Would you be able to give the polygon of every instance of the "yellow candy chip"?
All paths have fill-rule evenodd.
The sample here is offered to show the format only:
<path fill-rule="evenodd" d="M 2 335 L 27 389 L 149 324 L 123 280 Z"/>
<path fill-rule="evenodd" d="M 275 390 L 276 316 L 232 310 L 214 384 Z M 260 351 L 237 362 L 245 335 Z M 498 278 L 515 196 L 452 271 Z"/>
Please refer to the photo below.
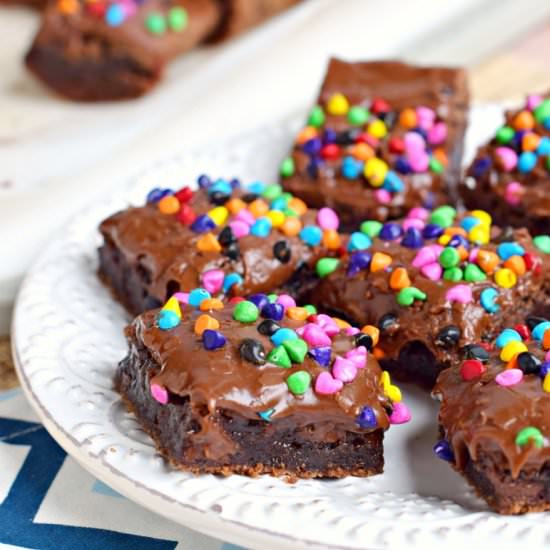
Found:
<path fill-rule="evenodd" d="M 383 388 L 385 394 L 386 393 L 391 384 L 391 381 L 389 373 L 387 371 L 383 371 L 380 378 L 380 384 Z"/>
<path fill-rule="evenodd" d="M 516 273 L 512 270 L 508 268 L 502 268 L 495 273 L 494 278 L 495 282 L 502 288 L 511 288 L 516 285 L 517 281 L 517 277 Z"/>
<path fill-rule="evenodd" d="M 169 311 L 171 311 L 177 315 L 180 320 L 182 316 L 179 302 L 176 297 L 172 296 L 167 301 L 162 308 L 162 310 Z"/>
<path fill-rule="evenodd" d="M 483 210 L 475 210 L 470 212 L 470 216 L 474 217 L 478 219 L 484 224 L 488 226 L 492 224 L 492 218 L 489 213 Z"/>
<path fill-rule="evenodd" d="M 543 388 L 544 392 L 550 393 L 550 374 L 547 374 L 544 379 L 543 384 Z"/>
<path fill-rule="evenodd" d="M 227 208 L 223 206 L 219 206 L 210 210 L 207 214 L 209 218 L 211 218 L 214 223 L 219 226 L 224 224 L 228 218 L 229 212 Z"/>
<path fill-rule="evenodd" d="M 452 235 L 444 234 L 438 239 L 438 244 L 445 246 L 449 243 L 452 237 L 450 236 Z"/>
<path fill-rule="evenodd" d="M 271 221 L 272 227 L 273 227 L 277 228 L 282 226 L 284 222 L 286 217 L 284 213 L 280 211 L 276 210 L 270 210 L 266 215 L 267 218 Z"/>
<path fill-rule="evenodd" d="M 528 350 L 527 346 L 523 342 L 517 341 L 511 341 L 505 345 L 502 349 L 500 353 L 500 359 L 505 362 L 512 360 L 518 354 Z"/>
<path fill-rule="evenodd" d="M 480 223 L 471 229 L 468 234 L 468 239 L 472 242 L 483 245 L 488 243 L 490 239 L 490 230 L 488 226 L 482 223 Z"/>
<path fill-rule="evenodd" d="M 400 390 L 398 386 L 393 385 L 389 385 L 388 389 L 385 392 L 386 396 L 393 402 L 400 402 L 402 399 L 402 395 Z"/>
<path fill-rule="evenodd" d="M 368 134 L 378 139 L 384 138 L 387 134 L 387 128 L 385 124 L 382 120 L 377 119 L 368 124 L 367 130 Z"/>
<path fill-rule="evenodd" d="M 379 158 L 373 157 L 365 162 L 364 171 L 364 176 L 368 179 L 370 184 L 375 187 L 380 187 L 383 185 L 386 175 L 388 171 L 388 166 L 386 162 Z"/>
<path fill-rule="evenodd" d="M 336 93 L 330 97 L 326 107 L 329 114 L 333 115 L 338 116 L 346 115 L 349 110 L 349 103 L 347 99 L 344 95 L 340 93 Z"/>

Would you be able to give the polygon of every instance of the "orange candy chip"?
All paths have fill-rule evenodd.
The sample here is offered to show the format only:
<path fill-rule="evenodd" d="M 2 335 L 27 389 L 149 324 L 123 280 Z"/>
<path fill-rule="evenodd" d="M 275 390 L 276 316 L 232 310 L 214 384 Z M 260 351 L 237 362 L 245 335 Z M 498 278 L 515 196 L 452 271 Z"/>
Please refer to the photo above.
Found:
<path fill-rule="evenodd" d="M 336 230 L 332 229 L 326 229 L 323 234 L 323 246 L 330 250 L 335 250 L 341 247 L 341 239 L 339 234 Z"/>
<path fill-rule="evenodd" d="M 517 130 L 531 130 L 535 124 L 535 120 L 532 113 L 529 111 L 525 110 L 520 112 L 514 117 L 513 122 L 513 127 Z"/>
<path fill-rule="evenodd" d="M 171 195 L 167 195 L 162 198 L 158 203 L 158 208 L 161 213 L 166 214 L 173 214 L 177 213 L 180 209 L 180 203 L 176 196 Z"/>
<path fill-rule="evenodd" d="M 218 329 L 220 325 L 218 320 L 206 314 L 201 314 L 197 319 L 194 326 L 194 330 L 195 334 L 201 336 L 206 329 L 214 330 Z"/>
<path fill-rule="evenodd" d="M 208 233 L 201 236 L 197 241 L 196 245 L 198 249 L 203 252 L 221 252 L 222 248 L 218 240 L 215 235 L 211 233 Z"/>
<path fill-rule="evenodd" d="M 402 267 L 397 267 L 392 273 L 390 277 L 390 287 L 394 290 L 400 290 L 407 287 L 411 286 L 411 282 L 408 273 L 406 269 Z"/>
<path fill-rule="evenodd" d="M 294 211 L 298 216 L 303 216 L 307 212 L 308 208 L 305 202 L 300 199 L 296 197 L 292 197 L 287 203 L 287 207 Z"/>
<path fill-rule="evenodd" d="M 527 269 L 526 266 L 525 261 L 522 256 L 514 255 L 507 259 L 504 263 L 504 267 L 509 268 L 519 276 L 524 275 Z"/>
<path fill-rule="evenodd" d="M 291 319 L 301 321 L 306 320 L 309 315 L 308 311 L 304 308 L 300 307 L 288 307 L 286 310 L 286 316 Z"/>
<path fill-rule="evenodd" d="M 246 207 L 246 203 L 241 199 L 237 198 L 231 198 L 226 204 L 225 202 L 225 207 L 228 209 L 231 214 L 236 214 L 240 211 Z"/>
<path fill-rule="evenodd" d="M 269 210 L 269 206 L 266 201 L 260 199 L 256 199 L 249 204 L 248 209 L 255 218 L 263 217 Z"/>
<path fill-rule="evenodd" d="M 373 345 L 375 346 L 378 344 L 380 332 L 378 328 L 372 325 L 364 325 L 366 326 L 362 327 L 361 332 L 367 334 L 371 337 L 373 341 Z"/>
<path fill-rule="evenodd" d="M 58 11 L 64 14 L 68 15 L 76 13 L 80 10 L 80 5 L 78 0 L 58 0 L 57 7 Z"/>
<path fill-rule="evenodd" d="M 383 270 L 390 265 L 392 261 L 392 257 L 387 254 L 380 252 L 375 252 L 372 258 L 370 268 L 370 272 L 374 272 Z"/>
<path fill-rule="evenodd" d="M 543 347 L 545 350 L 549 350 L 550 348 L 550 330 L 548 329 L 544 332 L 542 341 Z"/>
<path fill-rule="evenodd" d="M 351 325 L 347 322 L 339 318 L 335 317 L 332 317 L 333 321 L 334 321 L 340 330 L 344 329 L 351 328 Z"/>
<path fill-rule="evenodd" d="M 224 305 L 222 301 L 216 298 L 208 298 L 210 299 L 205 299 L 201 301 L 200 306 L 200 310 L 203 311 L 216 310 L 220 310 L 224 308 Z"/>
<path fill-rule="evenodd" d="M 298 235 L 302 228 L 302 223 L 298 218 L 292 217 L 287 217 L 284 221 L 280 229 L 286 236 L 294 236 Z"/>
<path fill-rule="evenodd" d="M 402 110 L 399 116 L 399 124 L 403 127 L 409 129 L 415 128 L 417 124 L 417 118 L 416 111 L 411 108 L 407 108 Z"/>
<path fill-rule="evenodd" d="M 487 274 L 491 274 L 498 265 L 500 261 L 499 256 L 495 253 L 491 251 L 483 250 L 479 250 L 477 256 L 476 262 L 483 270 Z"/>
<path fill-rule="evenodd" d="M 299 132 L 295 142 L 299 145 L 302 145 L 311 139 L 316 137 L 318 133 L 316 128 L 311 126 L 306 126 Z"/>

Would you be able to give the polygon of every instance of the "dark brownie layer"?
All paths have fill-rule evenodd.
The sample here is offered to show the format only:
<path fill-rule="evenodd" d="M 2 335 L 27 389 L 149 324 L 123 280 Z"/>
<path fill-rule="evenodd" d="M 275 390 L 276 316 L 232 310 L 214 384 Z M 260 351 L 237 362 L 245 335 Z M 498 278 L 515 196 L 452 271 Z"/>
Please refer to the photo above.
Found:
<path fill-rule="evenodd" d="M 442 401 L 439 417 L 442 440 L 435 446 L 436 454 L 452 463 L 455 469 L 464 475 L 483 499 L 500 514 L 516 514 L 550 509 L 550 448 L 548 436 L 550 432 L 550 352 L 550 323 L 541 318 L 529 317 L 526 322 L 503 330 L 494 341 L 485 346 L 485 352 L 476 358 L 466 357 L 461 361 L 456 359 L 451 367 L 440 375 L 433 394 Z"/>
<path fill-rule="evenodd" d="M 373 338 L 344 323 L 296 306 L 285 294 L 269 300 L 266 295 L 257 294 L 249 300 L 228 305 L 202 296 L 202 291 L 196 289 L 187 296 L 174 295 L 161 310 L 149 311 L 138 317 L 126 331 L 130 351 L 119 366 L 116 377 L 116 387 L 164 455 L 180 468 L 197 472 L 287 475 L 291 480 L 300 477 L 339 477 L 347 475 L 365 476 L 380 472 L 383 467 L 382 438 L 389 424 L 408 421 L 409 413 L 401 401 L 400 391 L 381 370 L 372 353 Z M 189 300 L 193 307 L 177 300 Z"/>
<path fill-rule="evenodd" d="M 438 67 L 417 67 L 393 61 L 354 63 L 331 59 L 317 103 L 311 113 L 306 126 L 298 135 L 292 154 L 281 165 L 281 181 L 285 188 L 317 209 L 327 205 L 338 212 L 345 227 L 350 227 L 368 218 L 383 220 L 397 218 L 414 206 L 432 207 L 456 199 L 456 185 L 459 179 L 468 104 L 468 93 L 465 70 Z"/>
<path fill-rule="evenodd" d="M 439 372 L 448 366 L 460 348 L 472 342 L 490 339 L 501 329 L 522 319 L 536 308 L 550 303 L 550 255 L 537 247 L 526 230 L 503 231 L 486 223 L 490 219 L 485 212 L 476 211 L 459 219 L 450 207 L 443 207 L 430 213 L 416 208 L 406 220 L 381 225 L 371 221 L 362 225 L 363 232 L 355 232 L 350 239 L 356 246 L 327 270 L 322 270 L 320 282 L 308 296 L 312 302 L 361 326 L 365 324 L 377 325 L 380 330 L 379 355 L 382 365 L 397 377 L 432 387 Z"/>
<path fill-rule="evenodd" d="M 460 188 L 461 195 L 468 208 L 482 208 L 490 212 L 498 224 L 519 227 L 527 227 L 533 235 L 550 234 L 550 93 L 544 96 L 533 95 L 528 97 L 525 105 L 522 109 L 506 111 L 504 123 L 489 142 L 481 147 L 467 172 L 467 176 Z"/>

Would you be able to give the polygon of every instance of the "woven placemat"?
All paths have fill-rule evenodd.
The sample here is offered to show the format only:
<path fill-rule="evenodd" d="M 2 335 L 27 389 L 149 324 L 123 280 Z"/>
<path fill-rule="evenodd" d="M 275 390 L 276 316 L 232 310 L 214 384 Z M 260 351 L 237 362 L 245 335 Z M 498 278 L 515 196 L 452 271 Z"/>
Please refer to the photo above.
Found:
<path fill-rule="evenodd" d="M 10 341 L 8 337 L 0 337 L 0 390 L 4 390 L 12 388 L 18 385 L 18 383 L 13 366 L 10 347 Z"/>

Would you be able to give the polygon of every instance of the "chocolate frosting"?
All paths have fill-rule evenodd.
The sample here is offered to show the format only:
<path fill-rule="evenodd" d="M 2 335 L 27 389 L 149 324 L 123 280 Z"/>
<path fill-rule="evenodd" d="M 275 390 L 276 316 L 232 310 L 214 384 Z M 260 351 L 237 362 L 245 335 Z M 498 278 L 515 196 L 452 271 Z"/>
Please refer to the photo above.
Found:
<path fill-rule="evenodd" d="M 162 214 L 154 203 L 142 207 L 130 208 L 114 215 L 102 222 L 100 230 L 106 241 L 114 245 L 132 267 L 143 273 L 143 290 L 160 303 L 177 291 L 188 291 L 201 285 L 201 274 L 212 269 L 222 269 L 226 274 L 237 273 L 243 277 L 243 283 L 232 288 L 232 294 L 243 295 L 273 291 L 288 282 L 303 265 L 312 268 L 316 261 L 327 252 L 320 246 L 309 246 L 298 236 L 287 236 L 274 227 L 267 237 L 261 237 L 250 234 L 238 239 L 240 254 L 237 259 L 232 259 L 220 252 L 204 252 L 197 249 L 197 242 L 201 235 L 192 231 L 189 226 L 180 222 L 175 214 Z M 198 190 L 189 203 L 197 215 L 204 214 L 216 205 L 209 203 L 207 191 Z M 273 247 L 275 243 L 282 240 L 288 243 L 291 252 L 289 261 L 284 263 L 275 257 Z M 316 212 L 309 209 L 301 218 L 303 225 L 316 225 Z M 240 189 L 234 191 L 233 198 L 242 197 L 247 191 Z M 215 227 L 212 233 L 218 236 L 226 225 Z"/>
<path fill-rule="evenodd" d="M 367 324 L 378 324 L 385 314 L 394 314 L 398 320 L 394 326 L 381 331 L 379 347 L 383 350 L 385 359 L 398 360 L 400 349 L 412 342 L 422 342 L 441 365 L 446 366 L 454 359 L 458 347 L 474 341 L 485 340 L 494 336 L 497 331 L 531 311 L 539 301 L 547 300 L 550 287 L 550 257 L 535 248 L 531 238 L 525 229 L 515 230 L 512 240 L 542 260 L 541 268 L 518 276 L 516 285 L 510 288 L 502 288 L 494 283 L 492 276 L 488 276 L 486 280 L 478 282 L 431 280 L 421 273 L 420 269 L 411 265 L 419 249 L 406 248 L 397 241 L 384 241 L 376 236 L 368 253 L 382 252 L 392 257 L 391 266 L 386 270 L 371 272 L 368 268 L 350 276 L 346 275 L 352 255 L 344 256 L 337 270 L 321 280 L 309 297 L 314 304 L 322 304 L 326 310 L 336 312 L 360 326 Z M 396 299 L 397 291 L 390 287 L 390 273 L 398 267 L 406 268 L 411 284 L 427 295 L 426 301 L 415 300 L 411 306 L 400 306 Z M 450 302 L 446 297 L 447 291 L 458 284 L 466 284 L 472 289 L 473 300 L 468 303 Z M 443 328 L 451 325 L 460 328 L 460 338 L 455 346 L 446 347 L 438 345 L 436 337 Z M 501 308 L 495 313 L 488 313 L 480 303 L 481 292 L 489 286 L 498 290 L 496 302 Z M 496 251 L 500 229 L 494 227 L 492 243 L 480 246 L 481 250 Z M 425 240 L 425 246 L 438 241 L 434 240 Z"/>
<path fill-rule="evenodd" d="M 386 409 L 391 406 L 380 385 L 381 369 L 373 355 L 368 354 L 365 368 L 359 369 L 356 379 L 346 384 L 340 392 L 332 395 L 320 395 L 311 386 L 304 395 L 297 396 L 290 392 L 286 383 L 288 376 L 299 370 L 308 372 L 313 380 L 327 369 L 322 367 L 308 355 L 302 363 L 286 369 L 269 363 L 258 367 L 244 359 L 239 352 L 239 346 L 244 339 L 250 338 L 260 342 L 268 353 L 275 346 L 268 337 L 258 333 L 257 326 L 263 318 L 251 324 L 244 324 L 233 319 L 233 306 L 229 305 L 222 310 L 207 313 L 219 321 L 219 331 L 226 337 L 226 344 L 221 349 L 210 351 L 204 348 L 201 338 L 194 333 L 193 328 L 197 317 L 204 312 L 182 305 L 182 320 L 178 326 L 168 331 L 159 329 L 157 321 L 158 311 L 148 311 L 136 319 L 127 332 L 130 341 L 144 346 L 159 365 L 159 371 L 152 374 L 151 382 L 167 389 L 172 396 L 188 397 L 193 411 L 200 418 L 201 430 L 193 435 L 194 445 L 203 444 L 206 455 L 217 456 L 231 453 L 234 446 L 225 436 L 216 421 L 216 413 L 222 409 L 253 420 L 260 420 L 258 413 L 274 408 L 270 422 L 290 423 L 298 429 L 319 423 L 325 429 L 312 431 L 310 437 L 316 437 L 323 441 L 330 440 L 332 431 L 339 432 L 343 430 L 355 432 L 372 431 L 358 426 L 357 416 L 365 405 L 371 407 L 376 415 L 377 426 L 371 429 L 388 429 L 389 421 Z M 356 347 L 353 337 L 341 333 L 332 340 L 332 359 Z M 278 325 L 294 329 L 304 325 L 306 321 L 297 321 L 285 317 Z"/>
<path fill-rule="evenodd" d="M 499 357 L 499 351 L 495 350 L 485 365 L 486 371 L 478 378 L 467 381 L 463 379 L 460 373 L 460 365 L 455 357 L 453 366 L 440 374 L 434 393 L 442 401 L 439 416 L 440 425 L 454 452 L 457 469 L 463 470 L 469 457 L 475 461 L 480 452 L 491 452 L 497 461 L 499 456 L 493 453 L 500 451 L 504 462 L 497 465 L 503 470 L 509 470 L 514 478 L 518 478 L 522 470 L 532 470 L 539 471 L 550 458 L 550 447 L 547 442 L 550 431 L 550 394 L 543 391 L 542 385 L 543 381 L 538 374 L 525 374 L 521 382 L 507 387 L 497 384 L 494 377 L 506 369 L 506 365 Z M 523 446 L 517 445 L 515 439 L 519 431 L 530 426 L 538 428 L 546 440 L 544 445 L 541 449 L 531 444 Z M 539 343 L 531 342 L 528 346 L 530 352 L 543 362 L 545 355 Z"/>
<path fill-rule="evenodd" d="M 430 207 L 448 202 L 453 197 L 459 176 L 468 104 L 467 76 L 465 70 L 440 67 L 418 67 L 395 61 L 351 63 L 332 58 L 330 62 L 318 99 L 317 105 L 325 105 L 334 94 L 341 93 L 349 100 L 350 105 L 362 105 L 368 107 L 374 99 L 381 98 L 388 102 L 394 114 L 405 108 L 427 107 L 435 110 L 438 120 L 446 122 L 448 133 L 444 146 L 448 159 L 448 166 L 442 175 L 431 172 L 404 175 L 400 175 L 404 185 L 404 191 L 392 193 L 390 202 L 382 204 L 376 197 L 376 190 L 362 178 L 350 180 L 341 175 L 342 159 L 328 160 L 315 178 L 308 171 L 309 157 L 296 145 L 292 152 L 296 172 L 289 177 L 281 177 L 281 183 L 291 192 L 302 198 L 313 207 L 329 206 L 338 211 L 344 224 L 349 225 L 369 218 L 383 220 L 401 217 L 410 207 L 422 205 Z M 386 120 L 390 128 L 387 136 L 376 149 L 376 154 L 392 167 L 397 157 L 388 147 L 388 139 L 392 137 L 402 137 L 406 130 Z M 324 127 L 339 131 L 353 129 L 345 117 L 326 114 Z"/>
<path fill-rule="evenodd" d="M 467 172 L 466 178 L 461 186 L 461 193 L 469 207 L 477 202 L 480 194 L 490 200 L 499 222 L 517 226 L 528 226 L 533 234 L 542 234 L 550 232 L 550 169 L 546 167 L 547 156 L 539 156 L 538 161 L 534 169 L 527 173 L 521 173 L 517 166 L 511 171 L 504 170 L 503 164 L 496 152 L 497 148 L 504 146 L 495 137 L 479 149 Z M 517 204 L 513 204 L 506 200 L 506 189 L 510 182 L 518 182 L 523 186 Z M 514 118 L 524 109 L 510 110 L 505 113 L 504 126 L 513 127 Z M 533 132 L 540 136 L 550 137 L 550 130 L 540 123 L 535 121 Z M 488 163 L 488 167 L 485 171 L 479 168 L 481 162 Z M 543 96 L 550 99 L 550 91 Z M 514 145 L 514 150 L 521 151 L 518 147 Z"/>

